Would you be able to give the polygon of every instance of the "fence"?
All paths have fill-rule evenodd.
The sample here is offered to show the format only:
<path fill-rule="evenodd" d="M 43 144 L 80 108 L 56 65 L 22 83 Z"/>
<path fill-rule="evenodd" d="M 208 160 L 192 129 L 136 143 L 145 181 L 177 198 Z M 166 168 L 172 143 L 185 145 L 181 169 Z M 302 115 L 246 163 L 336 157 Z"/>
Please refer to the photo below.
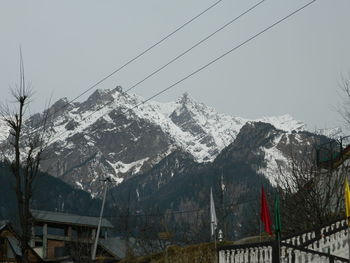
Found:
<path fill-rule="evenodd" d="M 218 248 L 219 263 L 275 263 L 279 262 L 284 263 L 327 263 L 349 262 L 348 230 L 347 225 L 345 220 L 341 220 L 334 223 L 318 229 L 283 239 L 278 246 L 276 241 L 259 243 L 240 245 L 223 246 Z"/>

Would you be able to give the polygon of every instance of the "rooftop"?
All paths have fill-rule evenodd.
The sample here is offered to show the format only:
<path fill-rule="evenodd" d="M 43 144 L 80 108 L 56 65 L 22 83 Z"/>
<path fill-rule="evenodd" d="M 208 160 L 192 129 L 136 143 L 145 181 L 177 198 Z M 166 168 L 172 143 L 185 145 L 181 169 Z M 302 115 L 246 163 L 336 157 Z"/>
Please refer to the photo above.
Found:
<path fill-rule="evenodd" d="M 82 216 L 78 215 L 71 214 L 59 212 L 55 212 L 38 210 L 31 210 L 32 215 L 35 221 L 38 222 L 54 223 L 61 224 L 92 227 L 98 227 L 99 217 Z M 107 219 L 103 218 L 102 217 L 101 227 L 109 228 L 113 228 L 113 226 Z"/>

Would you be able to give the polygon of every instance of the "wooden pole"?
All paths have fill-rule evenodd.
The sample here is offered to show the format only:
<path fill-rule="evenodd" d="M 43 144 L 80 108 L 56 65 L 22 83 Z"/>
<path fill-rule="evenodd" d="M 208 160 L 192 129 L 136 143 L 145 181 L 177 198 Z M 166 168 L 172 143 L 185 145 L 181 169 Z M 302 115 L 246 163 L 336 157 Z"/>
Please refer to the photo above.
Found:
<path fill-rule="evenodd" d="M 92 259 L 94 260 L 96 259 L 96 255 L 97 247 L 100 231 L 102 219 L 104 209 L 105 199 L 106 199 L 107 187 L 108 185 L 106 181 L 104 192 L 103 200 L 101 209 L 100 214 L 98 226 L 96 235 L 95 240 L 95 241 L 92 254 Z"/>
<path fill-rule="evenodd" d="M 47 235 L 47 225 L 46 222 L 43 226 L 43 258 L 46 259 L 47 257 L 47 248 L 48 250 L 47 244 L 48 246 L 47 242 L 48 244 Z"/>

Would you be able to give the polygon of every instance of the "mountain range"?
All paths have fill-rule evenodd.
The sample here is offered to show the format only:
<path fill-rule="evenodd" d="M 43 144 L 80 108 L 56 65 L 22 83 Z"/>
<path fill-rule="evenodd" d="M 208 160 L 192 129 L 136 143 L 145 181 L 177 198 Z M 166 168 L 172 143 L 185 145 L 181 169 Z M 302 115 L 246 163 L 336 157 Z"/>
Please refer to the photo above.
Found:
<path fill-rule="evenodd" d="M 328 139 L 326 135 L 339 134 L 339 130 L 325 130 L 315 133 L 308 132 L 304 124 L 287 115 L 250 120 L 218 113 L 212 108 L 197 102 L 186 93 L 174 102 L 163 103 L 152 101 L 144 103 L 144 99 L 136 95 L 125 93 L 120 86 L 110 90 L 97 90 L 84 102 L 71 102 L 66 98 L 60 99 L 44 112 L 35 114 L 25 121 L 25 130 L 29 133 L 41 131 L 44 117 L 48 115 L 48 122 L 44 134 L 47 144 L 41 164 L 41 169 L 75 188 L 86 191 L 93 197 L 101 196 L 105 177 L 109 177 L 112 181 L 108 197 L 109 211 L 113 211 L 114 218 L 125 218 L 125 213 L 139 219 L 126 224 L 136 232 L 141 225 L 149 225 L 152 220 L 157 220 L 151 225 L 163 228 L 165 223 L 182 230 L 184 234 L 192 232 L 191 238 L 201 238 L 202 229 L 208 222 L 208 191 L 212 187 L 221 218 L 227 218 L 221 224 L 222 228 L 231 230 L 225 232 L 233 238 L 257 231 L 242 224 L 242 219 L 256 220 L 257 203 L 259 190 L 262 184 L 271 190 L 279 181 L 281 176 L 287 176 L 290 171 L 290 159 L 292 152 L 303 158 L 306 148 L 312 151 L 315 145 Z M 6 148 L 8 130 L 3 122 L 0 122 L 0 135 L 1 147 Z M 179 216 L 176 211 L 190 211 L 187 217 Z M 149 214 L 161 215 L 162 227 L 159 224 L 160 217 L 156 216 L 150 219 Z M 153 233 L 164 231 L 164 229 L 154 229 Z M 168 213 L 169 217 L 163 218 Z"/>
<path fill-rule="evenodd" d="M 233 142 L 244 125 L 251 122 L 260 122 L 270 123 L 276 128 L 289 133 L 293 131 L 301 131 L 305 129 L 305 125 L 288 115 L 251 120 L 218 113 L 212 108 L 197 102 L 185 93 L 176 102 L 163 103 L 152 101 L 143 104 L 143 98 L 123 92 L 120 86 L 112 90 L 96 90 L 85 102 L 69 102 L 66 97 L 57 101 L 45 112 L 33 115 L 26 122 L 27 129 L 35 131 L 42 122 L 43 117 L 48 113 L 49 119 L 48 129 L 45 134 L 48 142 L 45 159 L 42 163 L 42 169 L 59 178 L 94 195 L 100 194 L 101 184 L 100 180 L 108 176 L 117 184 L 130 177 L 143 173 L 151 168 L 165 157 L 177 150 L 189 153 L 197 163 L 211 162 L 219 155 L 222 150 Z M 0 139 L 6 137 L 7 129 L 2 129 Z M 276 150 L 271 150 L 268 154 L 273 155 L 279 154 Z"/>

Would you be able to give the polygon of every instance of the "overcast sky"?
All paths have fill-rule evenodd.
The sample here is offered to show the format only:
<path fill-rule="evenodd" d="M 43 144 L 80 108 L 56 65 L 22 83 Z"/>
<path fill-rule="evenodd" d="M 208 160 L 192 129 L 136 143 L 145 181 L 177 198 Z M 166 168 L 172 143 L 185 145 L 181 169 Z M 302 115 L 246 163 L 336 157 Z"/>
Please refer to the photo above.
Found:
<path fill-rule="evenodd" d="M 95 1 L 85 0 L 35 1 L 13 0 L 0 0 L 0 80 L 1 102 L 9 100 L 9 87 L 18 82 L 19 54 L 19 45 L 22 46 L 27 80 L 31 82 L 36 93 L 32 105 L 32 112 L 41 111 L 52 94 L 53 100 L 63 97 L 74 98 L 96 82 L 214 3 L 217 0 L 126 0 L 105 0 Z M 213 107 L 219 112 L 247 118 L 287 114 L 306 123 L 309 129 L 328 128 L 341 125 L 341 119 L 335 108 L 341 101 L 338 84 L 342 74 L 350 77 L 350 0 L 319 0 L 306 9 L 182 83 L 156 99 L 160 101 L 173 101 L 186 91 L 195 99 Z M 179 60 L 131 91 L 146 98 L 163 89 L 225 52 L 309 1 L 299 0 L 266 0 L 263 4 Z M 147 54 L 97 87 L 104 89 L 120 85 L 126 89 L 247 9 L 259 1 L 241 0 L 223 0 L 221 3 Z"/>

